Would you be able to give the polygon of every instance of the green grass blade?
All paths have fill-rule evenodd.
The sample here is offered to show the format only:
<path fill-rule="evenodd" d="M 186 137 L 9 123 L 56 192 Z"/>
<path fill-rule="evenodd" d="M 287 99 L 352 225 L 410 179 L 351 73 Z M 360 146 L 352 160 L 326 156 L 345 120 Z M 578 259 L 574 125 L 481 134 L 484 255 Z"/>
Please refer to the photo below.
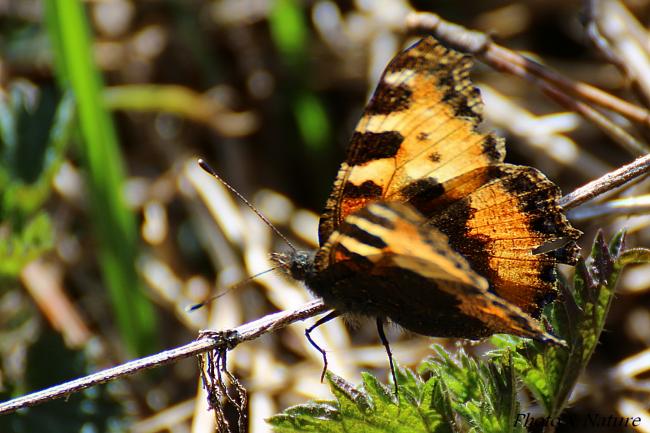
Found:
<path fill-rule="evenodd" d="M 52 45 L 59 82 L 64 89 L 71 89 L 77 101 L 79 126 L 82 138 L 82 152 L 86 166 L 93 224 L 100 246 L 99 254 L 104 281 L 108 287 L 119 330 L 128 350 L 133 354 L 143 354 L 153 350 L 152 344 L 155 340 L 156 325 L 153 307 L 144 295 L 135 268 L 138 241 L 135 219 L 125 206 L 123 195 L 124 171 L 114 126 L 101 98 L 103 85 L 101 77 L 93 61 L 92 43 L 88 24 L 82 2 L 75 0 L 46 0 L 45 5 L 47 28 Z"/>

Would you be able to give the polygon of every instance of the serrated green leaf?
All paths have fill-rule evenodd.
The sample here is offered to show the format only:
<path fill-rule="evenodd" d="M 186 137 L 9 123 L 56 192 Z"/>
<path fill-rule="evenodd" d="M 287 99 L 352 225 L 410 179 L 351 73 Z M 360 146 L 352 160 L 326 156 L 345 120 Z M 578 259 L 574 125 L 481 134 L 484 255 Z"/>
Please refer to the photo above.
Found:
<path fill-rule="evenodd" d="M 30 219 L 19 229 L 13 230 L 5 237 L 0 237 L 0 277 L 7 278 L 15 278 L 23 267 L 29 262 L 35 259 L 53 246 L 53 232 L 51 222 L 49 216 L 44 212 L 40 212 Z"/>
<path fill-rule="evenodd" d="M 374 376 L 366 372 L 362 372 L 363 390 L 372 397 L 373 408 L 376 410 L 390 410 L 389 406 L 394 404 L 394 394 Z"/>
<path fill-rule="evenodd" d="M 480 399 L 480 384 L 481 380 L 479 370 L 475 360 L 469 357 L 462 351 L 457 354 L 458 361 L 455 361 L 440 345 L 434 345 L 433 348 L 437 356 L 422 363 L 418 370 L 420 374 L 427 372 L 435 374 L 442 378 L 446 386 L 457 401 L 463 402 Z"/>
<path fill-rule="evenodd" d="M 373 409 L 371 403 L 369 396 L 365 395 L 361 390 L 357 390 L 354 386 L 340 377 L 328 372 L 327 377 L 331 390 L 338 402 L 341 413 L 345 416 L 360 413 L 370 412 Z"/>
<path fill-rule="evenodd" d="M 276 432 L 286 433 L 301 432 L 315 432 L 322 433 L 351 431 L 385 433 L 451 432 L 451 424 L 446 416 L 450 409 L 444 407 L 445 400 L 441 398 L 436 386 L 437 379 L 433 378 L 425 383 L 419 380 L 411 373 L 401 370 L 398 376 L 398 382 L 405 387 L 405 393 L 400 393 L 399 404 L 395 399 L 392 389 L 382 384 L 372 375 L 364 373 L 362 387 L 356 388 L 333 373 L 328 373 L 327 378 L 336 401 L 312 403 L 292 407 L 268 420 Z M 406 383 L 402 384 L 400 379 L 406 379 Z M 435 390 L 436 398 L 432 398 Z"/>
<path fill-rule="evenodd" d="M 514 373 L 514 357 L 505 351 L 501 353 L 502 358 L 494 357 L 488 362 L 483 361 L 478 362 L 460 350 L 453 358 L 439 346 L 433 346 L 438 356 L 424 362 L 419 369 L 420 373 L 427 372 L 432 373 L 446 388 L 454 412 L 468 425 L 464 426 L 479 432 L 516 432 L 523 431 L 523 427 L 514 422 L 519 412 L 519 404 L 516 397 L 516 381 Z"/>
<path fill-rule="evenodd" d="M 419 402 L 423 400 L 424 396 L 422 395 L 423 387 L 423 382 L 411 369 L 397 368 L 395 372 L 399 386 L 399 391 L 400 397 L 408 398 L 415 402 Z"/>
<path fill-rule="evenodd" d="M 427 380 L 424 385 L 423 392 L 424 397 L 421 404 L 426 407 L 432 407 L 436 409 L 437 413 L 441 414 L 443 419 L 452 431 L 456 431 L 455 415 L 452 408 L 451 394 L 442 380 Z"/>
<path fill-rule="evenodd" d="M 273 425 L 274 431 L 282 433 L 302 432 L 342 433 L 345 431 L 341 422 L 341 415 L 336 406 L 333 402 L 314 402 L 306 404 L 292 407 L 287 409 L 282 413 L 274 416 L 268 421 Z"/>

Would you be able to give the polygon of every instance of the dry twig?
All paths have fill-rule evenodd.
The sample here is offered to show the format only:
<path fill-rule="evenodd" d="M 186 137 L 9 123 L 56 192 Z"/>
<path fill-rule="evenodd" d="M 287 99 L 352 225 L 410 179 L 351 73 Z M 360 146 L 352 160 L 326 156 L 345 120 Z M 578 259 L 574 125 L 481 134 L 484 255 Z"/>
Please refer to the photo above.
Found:
<path fill-rule="evenodd" d="M 210 331 L 207 338 L 201 338 L 183 346 L 129 362 L 68 382 L 14 399 L 0 403 L 0 415 L 14 412 L 22 408 L 29 407 L 75 393 L 95 385 L 105 383 L 144 370 L 160 366 L 209 351 L 216 351 L 231 350 L 240 343 L 257 338 L 264 334 L 278 330 L 294 322 L 312 317 L 328 310 L 321 300 L 314 300 L 292 311 L 283 311 L 269 315 L 232 329 L 220 331 Z"/>
<path fill-rule="evenodd" d="M 640 125 L 650 129 L 650 112 L 644 109 L 585 83 L 574 81 L 524 56 L 495 43 L 484 33 L 469 30 L 456 24 L 451 23 L 432 13 L 413 13 L 407 19 L 407 26 L 411 32 L 430 33 L 447 45 L 460 51 L 474 55 L 497 70 L 513 74 L 533 82 L 543 91 L 567 108 L 577 112 L 592 122 L 632 154 L 637 155 L 646 154 L 647 147 L 589 105 L 590 103 L 615 112 Z M 583 99 L 586 103 L 576 101 L 575 98 Z"/>
<path fill-rule="evenodd" d="M 604 193 L 612 190 L 625 184 L 633 179 L 646 175 L 650 170 L 650 155 L 645 155 L 632 162 L 604 175 L 566 195 L 560 200 L 560 204 L 563 208 L 568 209 L 574 208 Z"/>

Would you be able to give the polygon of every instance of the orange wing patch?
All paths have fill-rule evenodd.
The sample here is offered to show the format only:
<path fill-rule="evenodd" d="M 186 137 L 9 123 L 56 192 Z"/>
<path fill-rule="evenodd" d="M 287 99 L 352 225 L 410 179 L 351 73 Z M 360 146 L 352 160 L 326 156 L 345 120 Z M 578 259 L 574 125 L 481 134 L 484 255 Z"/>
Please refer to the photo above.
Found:
<path fill-rule="evenodd" d="M 525 167 L 501 164 L 476 170 L 444 183 L 445 195 L 436 200 L 426 203 L 421 211 L 430 219 L 428 223 L 448 235 L 453 248 L 467 258 L 473 269 L 490 281 L 492 290 L 499 296 L 534 316 L 538 316 L 543 306 L 556 297 L 556 263 L 575 264 L 578 248 L 574 241 L 569 241 L 554 251 L 536 254 L 535 250 L 540 246 L 565 239 L 576 239 L 581 232 L 572 228 L 557 206 L 559 189 L 536 169 Z"/>
<path fill-rule="evenodd" d="M 322 246 L 343 223 L 347 216 L 377 200 L 409 203 L 426 219 L 429 227 L 437 228 L 448 237 L 450 246 L 467 260 L 472 269 L 489 281 L 491 291 L 536 318 L 542 307 L 556 297 L 556 263 L 575 264 L 578 248 L 573 240 L 580 234 L 566 220 L 557 204 L 560 190 L 542 174 L 534 168 L 504 164 L 504 143 L 494 135 L 480 133 L 475 129 L 481 120 L 482 105 L 478 90 L 473 87 L 468 76 L 471 65 L 470 58 L 445 48 L 429 37 L 397 55 L 387 68 L 353 135 L 347 159 L 342 165 L 320 223 L 319 235 Z M 534 254 L 539 247 L 565 239 L 567 243 L 556 251 Z"/>

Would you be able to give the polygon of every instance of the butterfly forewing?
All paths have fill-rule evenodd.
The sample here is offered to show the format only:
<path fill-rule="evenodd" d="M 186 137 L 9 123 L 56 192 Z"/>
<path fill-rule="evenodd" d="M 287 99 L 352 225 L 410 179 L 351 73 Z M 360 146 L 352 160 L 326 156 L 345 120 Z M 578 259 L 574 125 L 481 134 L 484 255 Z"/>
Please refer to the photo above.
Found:
<path fill-rule="evenodd" d="M 480 123 L 482 106 L 479 93 L 469 80 L 470 58 L 445 48 L 432 38 L 426 38 L 396 56 L 386 69 L 352 137 L 347 158 L 340 170 L 321 222 L 319 235 L 323 244 L 347 215 L 374 200 L 406 201 L 412 194 L 434 198 L 442 192 L 439 187 L 442 182 L 479 167 L 501 162 L 505 152 L 502 141 L 491 134 L 480 134 L 475 128 Z"/>

